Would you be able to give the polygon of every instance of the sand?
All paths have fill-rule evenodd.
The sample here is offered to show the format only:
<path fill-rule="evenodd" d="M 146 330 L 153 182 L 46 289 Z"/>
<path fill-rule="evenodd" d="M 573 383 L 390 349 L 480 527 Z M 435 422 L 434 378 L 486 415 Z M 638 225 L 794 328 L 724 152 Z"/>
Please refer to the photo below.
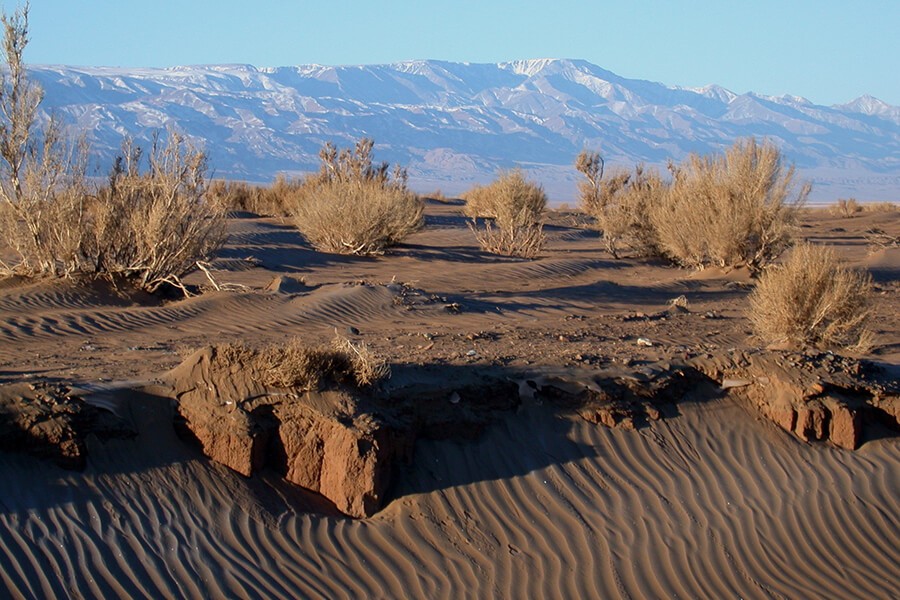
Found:
<path fill-rule="evenodd" d="M 637 430 L 597 426 L 546 403 L 527 400 L 476 438 L 416 441 L 413 459 L 395 475 L 386 507 L 370 519 L 354 520 L 329 511 L 327 504 L 269 472 L 247 479 L 211 461 L 172 430 L 173 406 L 166 398 L 121 391 L 106 400 L 139 431 L 132 439 L 90 440 L 86 469 L 72 472 L 29 455 L 0 451 L 0 579 L 8 597 L 333 598 L 892 598 L 900 587 L 900 444 L 890 429 L 871 428 L 857 451 L 799 441 L 735 397 L 698 393 Z M 356 259 L 314 253 L 287 224 L 243 214 L 230 219 L 231 240 L 213 265 L 217 280 L 235 289 L 165 302 L 88 283 L 0 281 L 0 384 L 39 380 L 130 389 L 160 377 L 193 348 L 229 340 L 262 345 L 296 336 L 320 342 L 356 327 L 362 340 L 396 364 L 447 369 L 585 369 L 756 347 L 744 314 L 750 282 L 747 272 L 685 271 L 637 258 L 612 259 L 573 215 L 555 214 L 548 251 L 537 262 L 502 259 L 480 253 L 456 206 L 430 203 L 426 228 L 384 258 Z M 900 364 L 900 248 L 868 253 L 863 233 L 873 227 L 900 234 L 900 213 L 867 213 L 848 220 L 816 212 L 805 217 L 802 236 L 835 244 L 849 263 L 870 269 L 876 281 L 876 346 L 867 358 L 890 366 Z M 666 313 L 668 300 L 684 294 L 691 311 Z"/>

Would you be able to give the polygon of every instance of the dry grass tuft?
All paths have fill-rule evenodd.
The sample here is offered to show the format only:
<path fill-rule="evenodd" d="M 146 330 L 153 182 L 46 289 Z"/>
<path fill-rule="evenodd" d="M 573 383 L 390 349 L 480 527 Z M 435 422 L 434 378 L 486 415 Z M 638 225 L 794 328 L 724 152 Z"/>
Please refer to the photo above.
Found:
<path fill-rule="evenodd" d="M 835 215 L 845 218 L 849 218 L 863 211 L 863 207 L 855 200 L 857 199 L 850 197 L 852 198 L 841 198 L 837 200 L 836 204 L 830 207 L 830 212 Z"/>
<path fill-rule="evenodd" d="M 364 341 L 356 343 L 342 336 L 336 336 L 332 341 L 332 347 L 338 354 L 348 358 L 354 383 L 360 387 L 370 386 L 382 380 L 390 378 L 391 372 L 389 365 L 384 360 L 377 357 L 367 346 Z"/>
<path fill-rule="evenodd" d="M 328 143 L 319 154 L 323 164 L 319 173 L 308 178 L 294 195 L 291 210 L 295 225 L 308 241 L 321 251 L 343 254 L 371 255 L 380 253 L 387 247 L 397 244 L 405 237 L 423 226 L 423 200 L 406 188 L 406 172 L 398 166 L 390 176 L 386 162 L 375 168 L 371 160 L 372 141 L 364 139 L 358 142 L 353 150 L 338 151 Z"/>
<path fill-rule="evenodd" d="M 390 369 L 386 362 L 378 358 L 362 343 L 356 344 L 338 335 L 330 346 L 309 346 L 297 337 L 282 345 L 271 345 L 258 350 L 237 344 L 230 344 L 217 347 L 217 355 L 227 364 L 246 366 L 263 375 L 263 383 L 272 387 L 290 388 L 301 392 L 318 390 L 331 384 L 353 385 L 360 388 L 371 386 L 382 380 L 390 377 Z"/>
<path fill-rule="evenodd" d="M 772 142 L 759 143 L 752 138 L 738 140 L 724 154 L 708 156 L 692 155 L 678 167 L 671 167 L 673 180 L 659 203 L 652 206 L 649 213 L 659 252 L 680 265 L 695 268 L 710 266 L 734 267 L 743 266 L 758 270 L 776 258 L 789 244 L 798 208 L 804 204 L 810 190 L 808 183 L 793 195 L 794 167 L 785 167 L 780 151 Z"/>
<path fill-rule="evenodd" d="M 292 388 L 304 391 L 319 389 L 325 381 L 343 382 L 353 377 L 347 356 L 327 348 L 308 347 L 295 337 L 283 346 L 269 346 L 256 355 L 256 362 L 267 376 L 266 384 L 277 387 Z"/>
<path fill-rule="evenodd" d="M 536 258 L 545 243 L 542 218 L 548 200 L 540 185 L 526 181 L 520 169 L 501 173 L 490 185 L 477 186 L 465 194 L 466 206 L 464 212 L 473 218 L 469 225 L 481 247 L 487 252 L 507 256 Z M 475 216 L 485 217 L 487 221 L 480 228 Z"/>
<path fill-rule="evenodd" d="M 849 269 L 840 264 L 830 248 L 804 243 L 796 245 L 783 265 L 771 265 L 762 274 L 750 298 L 750 318 L 757 336 L 771 346 L 790 348 L 817 348 L 840 347 L 863 352 L 871 342 L 871 332 L 865 327 L 870 315 L 869 296 L 872 287 L 870 277 L 866 274 Z"/>

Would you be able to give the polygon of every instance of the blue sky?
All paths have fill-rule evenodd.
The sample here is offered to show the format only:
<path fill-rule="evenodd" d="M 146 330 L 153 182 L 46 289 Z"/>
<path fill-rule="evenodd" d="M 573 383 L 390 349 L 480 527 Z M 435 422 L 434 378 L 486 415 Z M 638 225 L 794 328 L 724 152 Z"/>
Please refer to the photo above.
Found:
<path fill-rule="evenodd" d="M 257 66 L 369 64 L 422 58 L 486 63 L 531 58 L 581 58 L 624 76 L 690 87 L 716 83 L 738 93 L 795 94 L 825 105 L 845 102 L 865 93 L 900 106 L 900 0 L 756 0 L 606 1 L 572 2 L 567 0 L 500 2 L 470 0 L 414 1 L 402 0 L 358 1 L 218 0 L 31 0 L 31 43 L 26 51 L 26 62 L 100 66 L 160 66 L 219 63 L 249 63 Z M 14 10 L 16 3 L 3 0 L 6 11 Z"/>

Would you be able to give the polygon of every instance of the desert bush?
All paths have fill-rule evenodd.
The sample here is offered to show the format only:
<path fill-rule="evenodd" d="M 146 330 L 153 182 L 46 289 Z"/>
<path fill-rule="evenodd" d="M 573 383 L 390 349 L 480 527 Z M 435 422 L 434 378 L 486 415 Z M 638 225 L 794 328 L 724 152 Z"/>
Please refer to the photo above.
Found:
<path fill-rule="evenodd" d="M 778 256 L 789 245 L 797 209 L 803 205 L 810 191 L 809 184 L 804 185 L 794 194 L 794 166 L 785 167 L 780 151 L 772 142 L 758 143 L 754 138 L 738 139 L 724 154 L 702 156 L 693 154 L 680 165 L 672 168 L 673 180 L 658 202 L 650 207 L 649 216 L 659 253 L 685 267 L 700 268 L 708 266 L 747 266 L 752 270 L 758 270 Z"/>
<path fill-rule="evenodd" d="M 856 200 L 857 199 L 850 197 L 852 198 L 841 198 L 837 200 L 836 204 L 830 208 L 830 212 L 835 215 L 845 218 L 851 217 L 857 213 L 862 212 L 863 208 Z"/>
<path fill-rule="evenodd" d="M 866 327 L 870 312 L 868 307 L 871 284 L 870 277 L 866 274 L 849 269 L 839 263 L 831 248 L 803 243 L 795 246 L 786 261 L 780 265 L 771 265 L 764 270 L 750 296 L 750 318 L 756 335 L 767 344 L 788 348 L 817 348 L 840 347 L 862 350 L 869 344 L 871 334 Z"/>
<path fill-rule="evenodd" d="M 603 179 L 605 167 L 605 162 L 599 153 L 585 150 L 576 157 L 575 164 L 576 169 L 584 175 L 586 179 L 578 182 L 579 197 L 582 209 L 590 214 L 606 203 L 603 197 L 604 190 Z"/>
<path fill-rule="evenodd" d="M 407 189 L 407 178 L 405 170 L 397 166 L 391 175 L 387 162 L 374 167 L 371 158 L 372 140 L 361 139 L 352 150 L 337 151 L 333 145 L 327 143 L 320 153 L 322 164 L 320 172 L 308 177 L 293 196 L 291 211 L 295 225 L 308 241 L 318 249 L 326 252 L 367 255 L 377 254 L 422 227 L 424 203 L 421 198 Z"/>
<path fill-rule="evenodd" d="M 543 231 L 542 216 L 547 204 L 546 196 L 541 186 L 526 180 L 520 168 L 502 173 L 488 186 L 478 186 L 465 195 L 467 207 L 472 198 L 477 198 L 477 210 L 473 208 L 466 210 L 467 214 L 489 215 L 480 227 L 475 217 L 468 223 L 480 245 L 485 251 L 500 255 L 533 258 L 537 256 L 546 240 Z"/>
<path fill-rule="evenodd" d="M 431 200 L 442 203 L 450 203 L 453 199 L 447 196 L 443 193 L 441 189 L 437 189 L 431 193 L 424 196 L 424 197 Z"/>
<path fill-rule="evenodd" d="M 79 269 L 81 265 L 81 249 L 87 227 L 84 216 L 86 156 L 86 144 L 69 136 L 60 122 L 54 115 L 42 131 L 38 125 L 37 112 L 44 94 L 40 86 L 28 79 L 22 57 L 27 41 L 28 6 L 11 15 L 0 14 L 3 30 L 6 68 L 0 83 L 0 236 L 15 256 L 16 263 L 0 263 L 0 269 L 7 274 L 17 272 L 29 275 L 64 275 Z"/>
<path fill-rule="evenodd" d="M 596 228 L 602 232 L 606 250 L 617 258 L 622 244 L 643 253 L 650 254 L 656 250 L 655 233 L 650 224 L 649 210 L 667 190 L 667 184 L 657 172 L 639 165 L 631 172 L 617 167 L 605 176 L 603 159 L 597 153 L 584 151 L 576 159 L 575 167 L 587 178 L 578 183 L 581 209 L 594 219 Z"/>
<path fill-rule="evenodd" d="M 372 159 L 372 153 L 374 146 L 374 140 L 367 138 L 361 138 L 355 144 L 353 149 L 346 148 L 339 151 L 331 142 L 326 143 L 320 151 L 319 156 L 321 162 L 320 171 L 306 180 L 312 184 L 324 182 L 355 183 L 365 181 L 372 181 L 386 188 L 407 190 L 408 176 L 406 169 L 396 164 L 391 172 L 389 163 L 385 162 L 375 165 Z"/>
<path fill-rule="evenodd" d="M 121 155 L 117 157 L 107 185 L 98 191 L 95 201 L 88 205 L 92 236 L 85 245 L 85 255 L 94 262 L 94 272 L 122 277 L 144 290 L 154 292 L 165 283 L 185 289 L 179 278 L 196 268 L 197 262 L 217 252 L 226 239 L 222 205 L 204 200 L 207 159 L 203 153 L 195 149 L 183 135 L 172 130 L 164 141 L 155 135 L 148 157 L 148 168 L 143 172 L 140 166 L 144 151 L 129 138 L 123 142 Z"/>
<path fill-rule="evenodd" d="M 300 188 L 302 182 L 280 174 L 269 186 L 252 185 L 242 182 L 215 180 L 209 184 L 206 196 L 210 201 L 218 203 L 227 211 L 245 211 L 264 216 L 283 217 L 289 214 L 288 208 L 294 196 Z"/>
<path fill-rule="evenodd" d="M 373 255 L 381 252 L 387 247 L 395 245 L 408 235 L 421 227 L 423 206 L 420 198 L 407 190 L 385 187 L 374 181 L 361 181 L 353 184 L 334 181 L 303 187 L 293 211 L 294 224 L 308 241 L 319 250 L 343 254 Z"/>
<path fill-rule="evenodd" d="M 890 212 L 898 210 L 899 206 L 895 203 L 884 201 L 879 202 L 869 202 L 861 205 L 863 211 L 868 212 Z"/>
<path fill-rule="evenodd" d="M 495 218 L 496 214 L 492 213 L 490 207 L 490 193 L 485 185 L 475 184 L 468 190 L 464 192 L 461 196 L 465 203 L 462 210 L 464 215 L 471 218 Z"/>
<path fill-rule="evenodd" d="M 480 246 L 484 251 L 499 255 L 532 259 L 537 257 L 546 240 L 541 222 L 536 222 L 528 225 L 514 226 L 493 225 L 498 221 L 488 220 L 484 222 L 483 227 L 479 227 L 475 221 L 470 222 L 469 225 L 475 235 Z"/>
<path fill-rule="evenodd" d="M 487 185 L 475 185 L 462 195 L 465 204 L 463 210 L 465 215 L 472 218 L 486 218 L 520 223 L 535 222 L 540 220 L 546 208 L 547 198 L 541 186 L 526 181 L 521 169 L 517 168 L 510 171 L 499 173 L 493 182 Z"/>
<path fill-rule="evenodd" d="M 17 264 L 1 265 L 4 272 L 43 276 L 63 276 L 79 272 L 122 278 L 152 293 L 166 282 L 181 286 L 179 278 L 220 246 L 224 238 L 224 223 L 215 205 L 202 201 L 207 165 L 205 156 L 193 148 L 181 134 L 171 133 L 164 144 L 155 136 L 147 173 L 138 171 L 142 151 L 128 139 L 123 144 L 123 154 L 117 158 L 107 185 L 92 195 L 85 179 L 87 150 L 84 143 L 67 135 L 59 121 L 53 117 L 41 132 L 37 124 L 37 110 L 44 92 L 26 77 L 21 54 L 27 43 L 27 6 L 10 17 L 2 15 L 7 72 L 0 86 L 0 233 L 17 257 Z"/>

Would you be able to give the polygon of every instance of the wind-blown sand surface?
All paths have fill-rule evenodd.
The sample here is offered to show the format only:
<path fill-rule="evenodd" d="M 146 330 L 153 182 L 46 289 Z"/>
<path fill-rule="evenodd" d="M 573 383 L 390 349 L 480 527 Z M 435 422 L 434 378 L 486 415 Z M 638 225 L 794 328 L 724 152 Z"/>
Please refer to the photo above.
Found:
<path fill-rule="evenodd" d="M 887 429 L 872 428 L 857 451 L 799 441 L 738 400 L 698 390 L 694 397 L 666 409 L 664 418 L 634 430 L 604 428 L 537 401 L 527 401 L 472 440 L 418 440 L 412 462 L 395 474 L 387 506 L 372 518 L 357 521 L 330 512 L 325 501 L 281 480 L 275 472 L 247 479 L 207 459 L 175 435 L 171 403 L 150 394 L 113 395 L 105 400 L 139 430 L 133 439 L 90 440 L 87 468 L 79 473 L 27 455 L 0 452 L 0 576 L 10 597 L 367 598 L 896 598 L 900 582 L 900 440 Z M 710 271 L 697 274 L 637 259 L 611 260 L 594 235 L 557 215 L 548 252 L 535 262 L 500 259 L 480 253 L 456 206 L 430 204 L 427 227 L 390 255 L 375 259 L 354 259 L 314 253 L 292 229 L 274 220 L 241 216 L 231 221 L 233 236 L 215 265 L 217 280 L 248 287 L 165 303 L 113 293 L 100 284 L 0 282 L 0 383 L 45 379 L 76 385 L 155 378 L 182 361 L 176 351 L 221 341 L 278 342 L 296 335 L 319 342 L 355 326 L 361 338 L 396 364 L 535 370 L 596 367 L 755 347 L 744 314 L 750 281 L 745 273 Z M 871 227 L 900 232 L 899 213 L 872 213 L 844 220 L 820 214 L 807 217 L 802 236 L 835 244 L 850 263 L 869 268 L 876 280 L 876 346 L 870 357 L 888 364 L 900 364 L 900 248 L 868 254 L 862 232 Z M 691 312 L 661 315 L 669 298 L 686 295 Z M 652 340 L 650 348 L 636 344 L 638 336 Z"/>

